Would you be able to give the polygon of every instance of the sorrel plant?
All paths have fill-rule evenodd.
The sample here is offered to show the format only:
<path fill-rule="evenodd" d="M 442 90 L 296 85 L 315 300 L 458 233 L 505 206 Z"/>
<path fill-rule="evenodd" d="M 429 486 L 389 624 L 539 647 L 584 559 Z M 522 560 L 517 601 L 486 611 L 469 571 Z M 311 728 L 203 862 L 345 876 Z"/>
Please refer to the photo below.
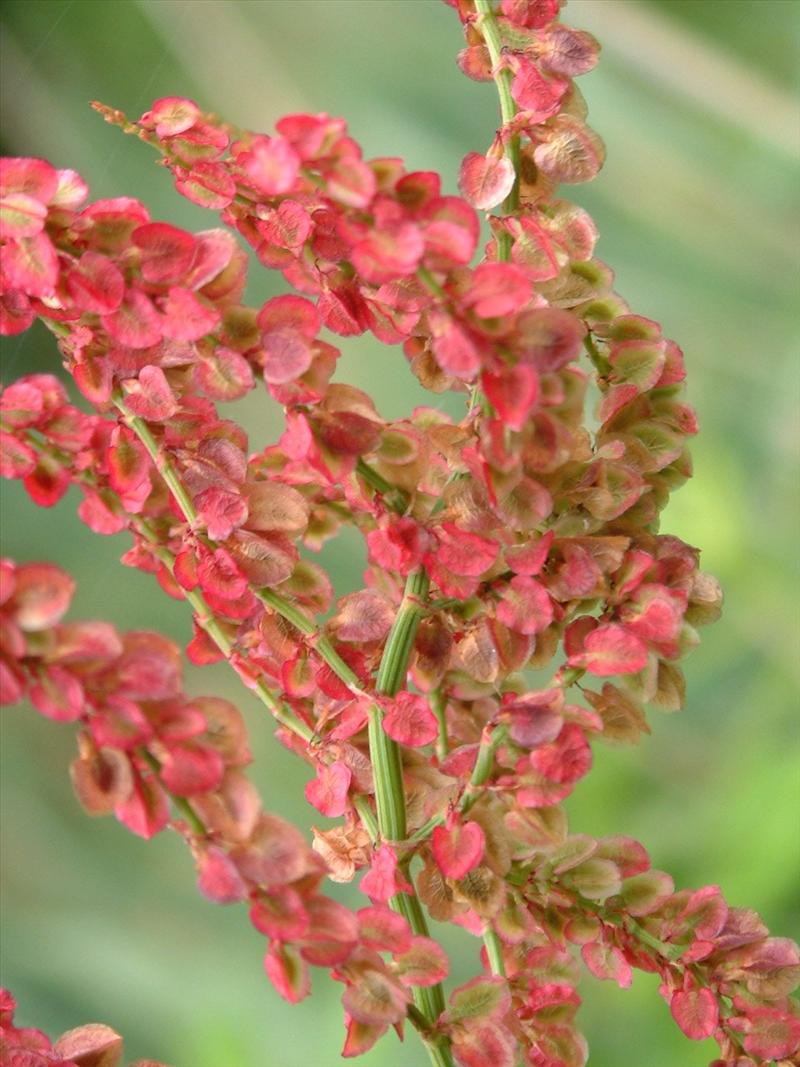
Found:
<path fill-rule="evenodd" d="M 75 583 L 53 563 L 2 561 L 2 700 L 28 700 L 44 717 L 78 726 L 72 785 L 89 814 L 110 814 L 145 839 L 171 826 L 192 850 L 200 892 L 223 904 L 247 903 L 252 924 L 266 940 L 265 972 L 279 994 L 294 1003 L 310 993 L 310 968 L 325 967 L 344 987 L 345 1056 L 356 1056 L 410 1022 L 436 1067 L 581 1067 L 589 1052 L 576 1024 L 579 967 L 626 988 L 635 968 L 660 975 L 660 990 L 687 1039 L 717 1039 L 721 1064 L 797 1063 L 799 949 L 769 934 L 755 912 L 728 906 L 717 886 L 679 890 L 634 839 L 570 833 L 562 803 L 592 767 L 595 741 L 636 742 L 649 731 L 645 705 L 676 711 L 685 699 L 680 660 L 720 611 L 720 587 L 698 568 L 698 550 L 658 530 L 661 508 L 692 472 L 685 444 L 698 426 L 683 397 L 682 350 L 613 291 L 613 272 L 593 255 L 597 232 L 587 212 L 557 195 L 558 186 L 593 179 L 605 156 L 573 78 L 593 68 L 600 48 L 592 36 L 558 22 L 558 0 L 452 0 L 467 37 L 458 63 L 469 78 L 496 83 L 502 120 L 488 151 L 467 153 L 459 177 L 462 198 L 442 195 L 436 172 L 407 172 L 399 158 L 365 160 L 342 120 L 321 113 L 285 116 L 271 136 L 237 129 L 184 98 L 159 99 L 138 121 L 97 103 L 104 118 L 157 151 L 181 195 L 219 215 L 225 226 L 194 234 L 152 218 L 138 198 L 88 201 L 84 179 L 38 158 L 2 160 L 2 332 L 15 335 L 39 319 L 52 331 L 81 407 L 54 374 L 24 376 L 2 393 L 2 475 L 22 480 L 34 502 L 49 508 L 76 484 L 81 518 L 96 534 L 131 533 L 123 563 L 147 572 L 193 611 L 194 635 L 185 652 L 195 665 L 225 660 L 276 721 L 278 739 L 312 767 L 308 804 L 337 823 L 308 836 L 260 807 L 242 715 L 227 700 L 184 693 L 178 646 L 153 631 L 120 633 L 107 622 L 64 621 Z M 428 406 L 387 422 L 362 390 L 333 379 L 339 351 L 321 331 L 347 338 L 367 331 L 404 352 L 411 371 L 430 392 L 458 391 L 466 402 L 459 422 Z M 81 1027 L 52 1044 L 41 1031 L 14 1028 L 12 996 L 0 1002 L 3 1052 L 16 1067 L 113 1067 L 122 1057 L 121 1038 L 104 1025 Z M 214 406 L 243 396 L 261 380 L 286 413 L 278 442 L 253 454 L 242 429 Z M 338 599 L 314 553 L 348 524 L 363 534 L 369 556 L 363 587 Z M 427 915 L 483 939 L 480 974 L 450 977 L 447 954 L 429 932 Z M 252 308 L 241 304 L 248 259 L 231 230 L 296 291 Z M 365 904 L 355 913 L 325 894 L 325 882 L 358 879 Z M 483 218 L 490 238 L 474 267 Z"/>

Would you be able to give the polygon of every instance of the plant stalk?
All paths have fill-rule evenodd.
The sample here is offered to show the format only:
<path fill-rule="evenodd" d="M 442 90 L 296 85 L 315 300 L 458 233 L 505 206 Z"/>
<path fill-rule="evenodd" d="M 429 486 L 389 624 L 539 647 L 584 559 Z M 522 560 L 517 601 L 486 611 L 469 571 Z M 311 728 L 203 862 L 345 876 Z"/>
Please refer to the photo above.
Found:
<path fill-rule="evenodd" d="M 504 126 L 512 121 L 517 113 L 517 106 L 511 94 L 512 72 L 507 69 L 501 69 L 503 43 L 491 0 L 475 0 L 475 6 L 479 16 L 477 24 L 483 36 L 492 64 L 494 80 L 498 90 L 501 116 Z M 504 153 L 514 167 L 515 177 L 513 186 L 502 206 L 505 215 L 515 215 L 519 206 L 520 139 L 518 134 L 507 139 L 504 148 Z M 511 236 L 503 230 L 497 237 L 497 260 L 506 261 L 510 260 Z"/>
<path fill-rule="evenodd" d="M 383 840 L 399 842 L 406 838 L 406 811 L 400 747 L 384 732 L 382 723 L 383 713 L 378 703 L 370 707 L 368 731 L 375 787 L 379 831 Z M 401 689 L 407 673 L 409 660 L 418 624 L 425 609 L 424 602 L 428 592 L 429 578 L 423 567 L 408 575 L 402 601 L 385 646 L 378 672 L 376 687 L 378 694 L 392 697 Z M 390 900 L 390 906 L 405 917 L 415 934 L 427 937 L 429 933 L 424 913 L 414 892 L 397 894 Z M 441 984 L 430 987 L 414 987 L 415 1005 L 429 1027 L 433 1026 L 444 1009 L 444 996 Z M 452 1061 L 446 1037 L 427 1037 L 426 1043 L 432 1063 L 437 1067 L 452 1067 Z"/>

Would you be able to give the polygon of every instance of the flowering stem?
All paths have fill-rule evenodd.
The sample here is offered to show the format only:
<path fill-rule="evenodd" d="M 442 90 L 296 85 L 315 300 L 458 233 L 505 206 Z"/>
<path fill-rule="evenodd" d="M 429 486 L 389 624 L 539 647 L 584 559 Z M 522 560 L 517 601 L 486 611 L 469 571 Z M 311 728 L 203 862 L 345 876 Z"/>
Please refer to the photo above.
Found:
<path fill-rule="evenodd" d="M 175 498 L 189 526 L 196 522 L 197 516 L 193 503 L 177 472 L 169 460 L 161 451 L 146 422 L 128 410 L 121 396 L 116 395 L 113 399 L 125 422 L 141 441 L 159 472 Z M 233 643 L 217 619 L 202 594 L 197 590 L 183 590 L 184 596 L 193 608 L 199 624 L 214 642 L 232 667 Z M 253 692 L 282 725 L 308 742 L 313 738 L 313 730 L 299 719 L 282 703 L 262 680 L 258 679 L 253 684 Z M 143 522 L 139 527 L 147 538 L 156 545 L 159 556 L 172 572 L 175 557 L 162 546 Z"/>
<path fill-rule="evenodd" d="M 492 63 L 493 75 L 499 94 L 501 116 L 504 125 L 510 123 L 518 111 L 511 93 L 512 76 L 511 71 L 502 66 L 503 60 L 502 52 L 503 44 L 491 0 L 475 0 L 476 9 L 479 15 L 478 26 L 483 36 Z M 518 134 L 507 139 L 505 146 L 505 154 L 514 168 L 515 180 L 511 191 L 503 204 L 503 210 L 506 215 L 514 215 L 518 209 L 519 204 L 520 139 Z M 497 258 L 501 261 L 508 261 L 510 257 L 511 239 L 507 232 L 503 231 L 497 235 Z"/>
<path fill-rule="evenodd" d="M 376 791 L 377 828 L 383 840 L 400 841 L 406 837 L 406 820 L 401 758 L 396 744 L 383 730 L 381 708 L 374 703 L 369 712 L 369 740 Z M 423 612 L 429 584 L 427 573 L 420 568 L 409 576 L 400 608 L 387 640 L 377 677 L 377 693 L 394 696 L 403 684 L 416 631 Z M 162 453 L 146 422 L 128 410 L 120 396 L 114 396 L 114 402 L 126 423 L 141 441 L 176 500 L 187 522 L 193 526 L 197 517 L 193 503 L 169 459 Z M 199 621 L 226 656 L 231 653 L 231 642 L 219 626 L 201 594 L 187 591 L 186 595 L 197 612 Z M 278 594 L 263 589 L 258 596 L 306 635 L 319 635 L 316 627 L 296 608 Z M 347 685 L 363 695 L 358 677 L 341 658 L 326 637 L 318 636 L 315 644 L 320 655 Z M 441 984 L 431 987 L 414 989 L 416 1004 L 428 1027 L 434 1024 L 444 1009 L 444 997 Z M 402 893 L 391 899 L 393 908 L 403 914 L 416 935 L 429 936 L 424 914 L 416 896 Z M 302 722 L 285 721 L 289 710 L 259 681 L 255 690 L 277 719 L 310 742 L 314 732 Z M 453 1067 L 446 1038 L 423 1035 L 433 1067 Z M 366 478 L 374 485 L 376 473 L 364 465 Z M 374 833 L 375 825 L 370 811 L 366 824 Z M 369 803 L 358 806 L 360 812 Z M 375 487 L 385 491 L 383 484 Z"/>

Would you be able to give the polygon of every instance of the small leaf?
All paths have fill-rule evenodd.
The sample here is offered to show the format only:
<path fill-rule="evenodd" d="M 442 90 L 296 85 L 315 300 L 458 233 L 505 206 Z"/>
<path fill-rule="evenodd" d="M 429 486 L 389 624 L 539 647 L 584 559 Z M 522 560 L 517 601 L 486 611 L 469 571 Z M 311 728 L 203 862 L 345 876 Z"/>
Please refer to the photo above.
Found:
<path fill-rule="evenodd" d="M 482 373 L 481 381 L 484 392 L 504 423 L 517 432 L 523 429 L 539 397 L 539 379 L 536 371 L 532 366 L 520 363 L 506 368 L 496 374 L 487 370 Z"/>
<path fill-rule="evenodd" d="M 222 781 L 225 767 L 220 753 L 209 746 L 188 741 L 182 744 L 172 744 L 163 757 L 160 775 L 163 784 L 171 794 L 184 797 L 211 792 L 217 789 Z"/>
<path fill-rule="evenodd" d="M 402 982 L 407 985 L 418 986 L 433 986 L 444 980 L 449 972 L 449 962 L 446 954 L 438 943 L 427 937 L 414 936 L 410 948 L 394 957 L 394 962 Z"/>
<path fill-rule="evenodd" d="M 220 312 L 188 289 L 176 286 L 169 289 L 168 296 L 161 301 L 162 321 L 162 330 L 164 337 L 179 341 L 198 341 L 215 330 L 221 319 Z"/>
<path fill-rule="evenodd" d="M 127 800 L 133 790 L 133 776 L 129 757 L 117 748 L 101 748 L 96 751 L 73 761 L 70 766 L 70 773 L 73 789 L 81 805 L 88 814 L 93 816 L 110 814 L 120 804 Z"/>
<path fill-rule="evenodd" d="M 386 902 L 393 896 L 402 891 L 409 891 L 411 887 L 403 875 L 398 869 L 397 855 L 391 846 L 384 844 L 373 850 L 372 860 L 370 870 L 361 880 L 360 890 L 374 901 Z"/>
<path fill-rule="evenodd" d="M 621 878 L 618 867 L 612 861 L 592 856 L 576 867 L 562 874 L 562 882 L 569 887 L 575 889 L 583 896 L 590 900 L 601 902 L 619 893 L 621 886 Z"/>
<path fill-rule="evenodd" d="M 198 872 L 197 886 L 208 899 L 221 904 L 235 903 L 247 899 L 249 889 L 235 865 L 224 850 L 214 845 L 203 849 L 196 861 Z"/>
<path fill-rule="evenodd" d="M 176 187 L 179 192 L 191 201 L 203 207 L 213 210 L 223 210 L 232 202 L 236 194 L 236 183 L 223 164 L 214 162 L 198 162 L 184 175 L 176 176 Z"/>
<path fill-rule="evenodd" d="M 620 950 L 614 946 L 595 941 L 582 946 L 581 955 L 589 971 L 597 978 L 613 980 L 622 988 L 629 988 L 632 983 L 632 968 Z"/>
<path fill-rule="evenodd" d="M 250 911 L 250 921 L 259 932 L 278 941 L 288 941 L 302 939 L 309 933 L 310 919 L 300 894 L 297 890 L 287 885 L 272 888 L 269 892 L 260 891 L 255 895 Z"/>
<path fill-rule="evenodd" d="M 194 501 L 199 519 L 206 527 L 209 538 L 218 541 L 226 540 L 233 530 L 241 526 L 249 516 L 246 502 L 240 495 L 218 487 L 212 486 L 199 494 Z"/>
<path fill-rule="evenodd" d="M 554 74 L 569 77 L 585 74 L 595 66 L 600 52 L 600 45 L 591 34 L 556 23 L 548 29 L 541 40 L 538 52 L 538 61 Z"/>
<path fill-rule="evenodd" d="M 84 692 L 80 680 L 58 665 L 52 665 L 42 673 L 30 688 L 28 695 L 31 702 L 41 714 L 56 721 L 67 722 L 75 721 L 82 716 L 85 704 Z"/>
<path fill-rule="evenodd" d="M 53 1052 L 76 1067 L 119 1067 L 122 1061 L 123 1043 L 122 1037 L 109 1027 L 103 1024 L 93 1023 L 76 1028 L 65 1033 L 54 1043 Z"/>
<path fill-rule="evenodd" d="M 489 210 L 502 202 L 512 190 L 515 179 L 515 171 L 512 163 L 506 156 L 496 157 L 488 157 L 471 151 L 464 157 L 459 174 L 459 188 L 463 196 L 474 208 L 481 210 Z"/>
<path fill-rule="evenodd" d="M 67 273 L 66 282 L 68 292 L 75 304 L 80 310 L 97 314 L 109 314 L 115 311 L 122 301 L 125 289 L 125 283 L 123 274 L 111 259 L 97 252 L 89 250 L 84 252 L 77 264 Z"/>
<path fill-rule="evenodd" d="M 275 941 L 270 946 L 264 958 L 264 966 L 266 973 L 276 990 L 282 998 L 293 1004 L 300 1002 L 310 993 L 311 981 L 308 965 L 294 946 Z"/>
<path fill-rule="evenodd" d="M 136 775 L 132 791 L 129 796 L 115 808 L 115 815 L 131 832 L 146 839 L 150 839 L 166 827 L 169 821 L 169 806 L 165 792 L 154 778 L 144 779 Z"/>
<path fill-rule="evenodd" d="M 449 522 L 441 525 L 436 531 L 438 546 L 435 554 L 436 562 L 458 576 L 479 576 L 489 569 L 496 560 L 499 550 L 499 544 L 495 541 L 482 537 L 477 534 L 462 530 L 453 523 Z"/>
<path fill-rule="evenodd" d="M 360 1022 L 372 1026 L 379 1026 L 400 1021 L 405 1015 L 410 996 L 399 981 L 387 972 L 376 967 L 361 967 L 354 981 L 348 985 L 342 998 L 342 1003 L 347 1013 Z"/>
<path fill-rule="evenodd" d="M 196 364 L 196 379 L 201 390 L 211 399 L 228 402 L 241 398 L 255 386 L 252 368 L 246 358 L 233 349 L 218 345 L 211 352 L 207 354 Z"/>
<path fill-rule="evenodd" d="M 157 135 L 162 138 L 171 137 L 189 130 L 201 117 L 201 112 L 197 104 L 191 99 L 179 97 L 165 97 L 155 101 L 149 111 L 143 115 L 140 121 L 145 128 L 155 127 Z"/>
<path fill-rule="evenodd" d="M 646 646 L 639 638 L 628 632 L 626 628 L 615 623 L 598 626 L 584 638 L 584 652 L 570 657 L 569 665 L 581 667 L 598 676 L 635 673 L 641 670 L 647 665 L 648 655 Z"/>
<path fill-rule="evenodd" d="M 195 239 L 191 234 L 167 223 L 153 222 L 139 227 L 132 232 L 131 241 L 140 251 L 140 269 L 143 280 L 148 284 L 159 285 L 178 282 L 187 271 L 193 260 L 195 249 Z"/>
<path fill-rule="evenodd" d="M 674 882 L 671 876 L 665 872 L 657 870 L 650 870 L 625 879 L 622 885 L 620 895 L 626 912 L 635 917 L 643 916 L 655 911 L 668 901 L 674 891 Z"/>
<path fill-rule="evenodd" d="M 515 1067 L 517 1044 L 512 1033 L 507 1027 L 489 1023 L 479 1025 L 459 1028 L 453 1036 L 453 1054 L 459 1067 L 485 1067 L 489 1064 L 493 1067 Z"/>
<path fill-rule="evenodd" d="M 37 632 L 49 629 L 57 623 L 67 611 L 76 587 L 75 581 L 58 566 L 48 563 L 27 563 L 16 568 L 15 575 L 15 585 L 11 606 L 12 616 L 19 627 L 26 632 Z"/>
<path fill-rule="evenodd" d="M 339 641 L 357 644 L 382 641 L 388 633 L 394 620 L 395 609 L 388 597 L 376 590 L 365 589 L 347 595 L 340 600 L 336 615 L 329 621 L 331 630 Z"/>
<path fill-rule="evenodd" d="M 677 1024 L 686 1036 L 694 1040 L 702 1040 L 712 1036 L 719 1022 L 719 1009 L 717 1001 L 711 990 L 706 988 L 679 990 L 673 993 L 670 1002 L 670 1010 Z"/>
<path fill-rule="evenodd" d="M 333 818 L 343 815 L 349 809 L 348 794 L 352 778 L 352 772 L 343 761 L 337 761 L 331 764 L 318 767 L 317 777 L 305 786 L 306 800 L 324 815 Z"/>
<path fill-rule="evenodd" d="M 412 933 L 408 921 L 401 915 L 384 906 L 374 906 L 360 909 L 357 913 L 361 943 L 372 949 L 399 954 L 407 952 L 412 946 Z"/>
<path fill-rule="evenodd" d="M 434 858 L 439 868 L 446 877 L 459 880 L 480 864 L 483 857 L 486 842 L 484 832 L 480 825 L 474 821 L 462 822 L 454 822 L 450 825 L 438 826 L 432 831 L 431 844 Z"/>
<path fill-rule="evenodd" d="M 3 258 L 2 263 L 4 288 L 20 290 L 30 296 L 42 297 L 52 295 L 58 282 L 59 268 L 56 250 L 45 232 L 41 232 L 31 236 L 8 241 L 3 247 Z"/>
<path fill-rule="evenodd" d="M 258 192 L 269 197 L 287 193 L 292 189 L 300 167 L 300 159 L 290 144 L 281 136 L 271 137 L 257 136 L 252 139 L 247 150 L 236 157 L 237 164 Z"/>
<path fill-rule="evenodd" d="M 602 167 L 605 157 L 605 147 L 600 137 L 575 117 L 563 114 L 558 117 L 554 131 L 545 142 L 537 145 L 533 155 L 536 166 L 546 175 L 555 181 L 569 184 L 585 182 L 594 178 Z"/>
<path fill-rule="evenodd" d="M 420 747 L 432 742 L 438 734 L 438 722 L 426 700 L 421 696 L 407 692 L 403 692 L 391 701 L 387 699 L 387 709 L 384 714 L 382 723 L 385 733 L 399 744 L 414 747 Z"/>
<path fill-rule="evenodd" d="M 536 634 L 547 628 L 553 620 L 553 605 L 545 587 L 533 577 L 525 574 L 513 577 L 502 593 L 496 611 L 497 619 L 510 629 L 523 634 Z"/>
<path fill-rule="evenodd" d="M 567 80 L 560 78 L 549 78 L 544 75 L 532 59 L 524 55 L 514 56 L 514 64 L 515 71 L 511 86 L 511 93 L 514 100 L 526 114 L 526 118 L 531 125 L 538 125 L 558 112 L 560 105 L 569 85 Z"/>
<path fill-rule="evenodd" d="M 14 192 L 0 198 L 0 239 L 5 241 L 15 239 L 34 236 L 43 230 L 47 214 L 47 209 L 45 205 L 35 198 L 24 193 Z"/>
<path fill-rule="evenodd" d="M 505 979 L 500 977 L 478 977 L 453 990 L 449 998 L 450 1005 L 445 1014 L 445 1019 L 448 1024 L 472 1021 L 478 1019 L 484 1020 L 499 1019 L 510 1009 L 511 1001 L 508 985 Z"/>
<path fill-rule="evenodd" d="M 101 315 L 101 321 L 103 326 L 113 340 L 126 347 L 137 349 L 148 348 L 158 343 L 162 338 L 162 321 L 148 296 L 139 289 L 128 288 L 119 306 L 110 314 Z"/>
<path fill-rule="evenodd" d="M 388 1030 L 388 1024 L 372 1025 L 361 1022 L 345 1013 L 346 1027 L 346 1037 L 341 1054 L 342 1058 L 350 1058 L 362 1055 L 371 1049 L 380 1037 Z"/>

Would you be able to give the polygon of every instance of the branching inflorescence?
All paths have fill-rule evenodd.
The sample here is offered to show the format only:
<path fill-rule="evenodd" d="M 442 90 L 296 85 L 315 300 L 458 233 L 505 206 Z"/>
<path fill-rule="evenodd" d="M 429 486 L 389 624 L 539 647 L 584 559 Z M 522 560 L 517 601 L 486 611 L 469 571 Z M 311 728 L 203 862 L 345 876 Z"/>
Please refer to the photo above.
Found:
<path fill-rule="evenodd" d="M 636 840 L 569 833 L 562 803 L 591 768 L 596 740 L 634 742 L 649 731 L 644 705 L 676 710 L 684 700 L 680 659 L 721 606 L 718 584 L 698 569 L 698 550 L 657 531 L 660 509 L 691 472 L 685 445 L 697 422 L 682 397 L 682 351 L 614 292 L 612 271 L 593 256 L 597 230 L 586 212 L 556 195 L 558 185 L 594 178 L 604 155 L 573 79 L 596 63 L 595 39 L 557 22 L 559 0 L 455 0 L 468 42 L 458 61 L 468 76 L 498 84 L 502 123 L 487 154 L 468 153 L 459 176 L 464 199 L 442 195 L 437 173 L 406 171 L 400 158 L 365 159 L 340 118 L 288 115 L 270 136 L 232 128 L 183 98 L 161 99 L 138 121 L 96 104 L 107 120 L 156 148 L 182 196 L 217 213 L 228 227 L 192 234 L 151 218 L 138 198 L 90 202 L 83 179 L 37 158 L 2 161 L 2 332 L 19 333 L 40 318 L 50 329 L 88 412 L 73 405 L 56 376 L 30 375 L 2 393 L 2 475 L 21 479 L 36 504 L 53 506 L 73 483 L 83 492 L 79 515 L 98 534 L 129 530 L 134 543 L 122 561 L 154 575 L 169 595 L 190 602 L 196 631 L 186 653 L 197 665 L 225 659 L 277 721 L 279 739 L 314 769 L 305 797 L 336 826 L 305 835 L 264 810 L 244 768 L 250 758 L 244 722 L 230 702 L 182 692 L 179 648 L 154 632 L 119 633 L 106 622 L 63 622 L 74 583 L 52 563 L 2 563 L 2 683 L 5 703 L 27 698 L 47 718 L 79 724 L 73 786 L 89 813 L 110 813 L 145 838 L 171 825 L 191 847 L 202 892 L 221 903 L 248 902 L 252 924 L 267 938 L 265 971 L 282 997 L 297 1002 L 310 991 L 310 966 L 326 967 L 344 986 L 345 1056 L 355 1056 L 410 1020 L 438 1067 L 580 1067 L 588 1049 L 575 1024 L 579 959 L 594 976 L 630 985 L 633 967 L 658 974 L 673 1016 L 688 1038 L 717 1038 L 721 1064 L 791 1063 L 800 1043 L 800 1020 L 791 995 L 800 972 L 797 946 L 769 934 L 754 912 L 727 906 L 717 886 L 678 891 Z M 432 407 L 386 422 L 363 391 L 333 379 L 339 352 L 320 331 L 347 337 L 367 331 L 402 350 L 424 388 L 464 394 L 466 411 L 458 423 Z M 261 380 L 285 411 L 285 430 L 274 445 L 252 454 L 242 428 L 217 413 L 215 402 L 239 399 Z M 314 553 L 345 524 L 361 530 L 369 553 L 364 588 L 338 599 Z M 448 958 L 428 931 L 426 913 L 484 939 L 480 974 L 443 995 Z M 3 1020 L 5 1048 L 31 1051 L 30 1063 L 89 1063 L 92 1028 L 60 1050 L 37 1031 L 14 1030 L 10 997 Z M 247 259 L 231 229 L 296 291 L 252 308 L 242 305 Z M 366 905 L 355 913 L 324 894 L 324 879 L 349 882 L 360 873 Z M 491 237 L 478 266 L 479 212 L 487 212 Z M 600 392 L 595 430 L 586 422 L 588 388 Z"/>

